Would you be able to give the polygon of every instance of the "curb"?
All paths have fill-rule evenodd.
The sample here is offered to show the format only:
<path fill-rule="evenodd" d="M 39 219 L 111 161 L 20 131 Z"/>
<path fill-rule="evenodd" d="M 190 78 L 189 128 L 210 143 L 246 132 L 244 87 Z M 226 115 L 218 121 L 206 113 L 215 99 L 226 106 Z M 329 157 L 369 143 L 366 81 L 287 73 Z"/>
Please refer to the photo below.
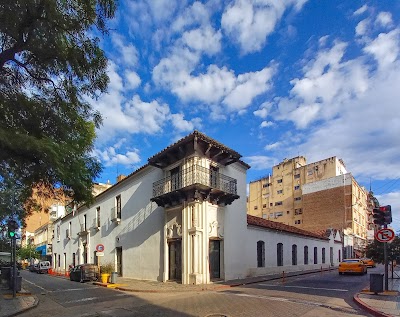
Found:
<path fill-rule="evenodd" d="M 367 311 L 371 314 L 376 317 L 392 317 L 392 316 L 377 310 L 374 308 L 368 305 L 359 298 L 359 294 L 361 293 L 357 293 L 353 296 L 353 300 L 358 306 Z"/>
<path fill-rule="evenodd" d="M 13 313 L 6 316 L 7 317 L 11 317 L 16 316 L 22 313 L 30 310 L 38 306 L 39 302 L 39 300 L 37 296 L 33 295 L 30 295 L 35 299 L 34 303 L 30 306 L 19 310 Z"/>

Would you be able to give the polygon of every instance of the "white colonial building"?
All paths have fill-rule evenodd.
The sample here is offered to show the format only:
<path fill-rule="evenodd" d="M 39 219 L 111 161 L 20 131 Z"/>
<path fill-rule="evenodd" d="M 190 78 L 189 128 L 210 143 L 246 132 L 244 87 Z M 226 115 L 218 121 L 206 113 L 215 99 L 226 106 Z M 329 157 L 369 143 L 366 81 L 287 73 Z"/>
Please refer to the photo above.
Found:
<path fill-rule="evenodd" d="M 329 237 L 304 231 L 285 225 L 276 228 L 276 223 L 246 215 L 246 172 L 249 166 L 240 159 L 241 155 L 198 131 L 194 132 L 166 148 L 149 159 L 148 163 L 97 196 L 90 207 L 83 206 L 56 221 L 53 245 L 53 268 L 60 271 L 67 270 L 69 265 L 84 263 L 112 263 L 119 275 L 132 278 L 163 281 L 177 280 L 185 284 L 202 284 L 217 279 L 229 280 L 279 271 L 305 270 L 322 266 L 337 265 L 341 242 L 337 240 L 340 235 L 332 232 Z"/>

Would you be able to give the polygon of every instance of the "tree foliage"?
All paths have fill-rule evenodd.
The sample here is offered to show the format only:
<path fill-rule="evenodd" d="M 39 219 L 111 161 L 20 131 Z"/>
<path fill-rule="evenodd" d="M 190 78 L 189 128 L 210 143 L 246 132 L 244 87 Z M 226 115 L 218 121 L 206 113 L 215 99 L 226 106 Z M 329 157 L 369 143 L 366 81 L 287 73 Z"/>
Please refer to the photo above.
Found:
<path fill-rule="evenodd" d="M 384 243 L 374 240 L 373 242 L 367 245 L 366 252 L 366 257 L 371 258 L 376 262 L 381 263 L 385 262 L 384 261 Z M 396 260 L 396 258 L 400 256 L 400 235 L 397 235 L 394 240 L 390 243 L 387 243 L 388 259 L 389 261 Z"/>
<path fill-rule="evenodd" d="M 27 260 L 32 258 L 39 259 L 40 259 L 41 254 L 36 250 L 34 246 L 30 245 L 26 245 L 28 246 L 20 247 L 17 251 L 17 256 L 22 260 Z"/>
<path fill-rule="evenodd" d="M 113 18 L 116 8 L 115 0 L 0 0 L 0 174 L 1 180 L 7 177 L 12 178 L 26 189 L 19 192 L 24 195 L 18 198 L 24 200 L 30 196 L 28 188 L 40 183 L 46 184 L 49 188 L 61 188 L 71 195 L 79 202 L 87 202 L 91 200 L 92 181 L 101 172 L 101 165 L 91 154 L 95 137 L 95 128 L 101 125 L 101 117 L 87 100 L 94 98 L 106 91 L 109 79 L 106 72 L 107 60 L 104 53 L 99 47 L 99 36 L 107 33 L 106 21 Z"/>

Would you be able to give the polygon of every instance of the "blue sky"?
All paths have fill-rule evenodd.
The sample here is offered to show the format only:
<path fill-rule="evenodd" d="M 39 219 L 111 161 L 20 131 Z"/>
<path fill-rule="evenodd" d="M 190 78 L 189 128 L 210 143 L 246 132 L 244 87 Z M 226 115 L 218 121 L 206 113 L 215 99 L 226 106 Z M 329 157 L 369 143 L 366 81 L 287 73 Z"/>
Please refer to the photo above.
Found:
<path fill-rule="evenodd" d="M 361 185 L 372 188 L 381 203 L 392 205 L 395 230 L 400 230 L 400 106 L 400 1 L 258 0 L 189 2 L 180 0 L 158 0 L 138 1 L 120 0 L 117 16 L 110 24 L 111 33 L 100 42 L 109 59 L 109 91 L 92 103 L 102 114 L 105 122 L 99 131 L 94 153 L 103 164 L 104 170 L 97 182 L 114 182 L 118 174 L 128 174 L 146 163 L 148 158 L 172 143 L 196 129 L 221 142 L 243 155 L 243 160 L 252 166 L 248 173 L 248 182 L 269 174 L 272 166 L 287 158 L 304 155 L 309 163 L 333 156 L 343 159 L 347 168 Z"/>

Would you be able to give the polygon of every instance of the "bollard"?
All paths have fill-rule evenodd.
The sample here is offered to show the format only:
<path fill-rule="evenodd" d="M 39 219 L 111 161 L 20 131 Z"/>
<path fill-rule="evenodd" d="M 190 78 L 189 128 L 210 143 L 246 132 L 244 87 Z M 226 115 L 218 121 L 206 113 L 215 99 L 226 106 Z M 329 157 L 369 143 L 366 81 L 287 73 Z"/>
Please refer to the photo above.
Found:
<path fill-rule="evenodd" d="M 286 282 L 285 281 L 285 273 L 286 272 L 282 271 L 282 283 Z"/>

